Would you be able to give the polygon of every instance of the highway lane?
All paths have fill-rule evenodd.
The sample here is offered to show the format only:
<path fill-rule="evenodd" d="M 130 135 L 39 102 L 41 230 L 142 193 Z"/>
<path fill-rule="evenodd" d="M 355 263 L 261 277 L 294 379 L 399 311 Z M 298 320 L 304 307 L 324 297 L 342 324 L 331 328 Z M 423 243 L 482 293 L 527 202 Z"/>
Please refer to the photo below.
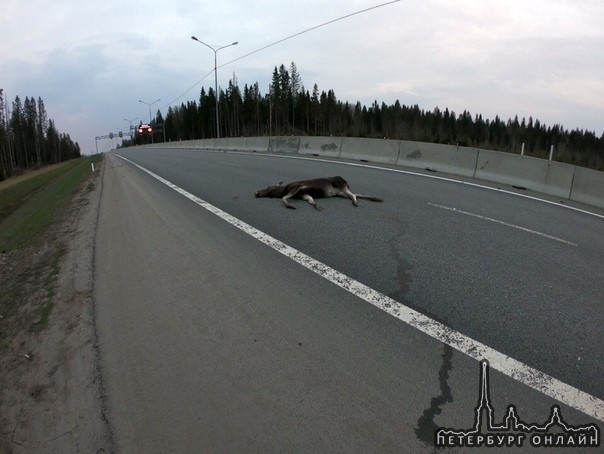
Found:
<path fill-rule="evenodd" d="M 476 362 L 417 332 L 269 250 L 117 158 L 111 157 L 107 164 L 97 242 L 95 297 L 110 417 L 120 449 L 148 447 L 150 452 L 186 451 L 210 441 L 218 451 L 224 446 L 274 451 L 288 446 L 305 451 L 343 450 L 396 452 L 402 446 L 425 448 L 433 424 L 468 426 L 476 403 L 477 377 Z M 601 339 L 601 284 L 595 277 L 601 269 L 601 221 L 513 197 L 420 178 L 316 162 L 211 153 L 127 151 L 123 154 L 247 222 L 347 274 L 463 332 L 601 398 Z M 296 211 L 285 210 L 277 200 L 255 200 L 252 193 L 270 182 L 341 173 L 356 191 L 384 196 L 386 204 L 363 203 L 356 209 L 343 199 L 322 201 L 325 210 L 319 213 L 300 201 Z M 500 408 L 513 401 L 530 417 L 542 421 L 553 401 L 504 377 L 494 375 Z M 429 205 L 435 203 L 529 227 L 577 243 L 577 247 Z M 565 407 L 564 411 L 578 423 L 585 417 Z M 440 418 L 433 402 L 440 395 L 443 399 Z M 446 386 L 453 390 L 454 403 L 446 399 Z M 567 364 L 579 350 L 585 357 Z M 444 387 L 442 371 L 449 373 Z"/>
<path fill-rule="evenodd" d="M 103 180 L 103 193 L 96 246 L 95 296 L 104 385 L 108 404 L 107 413 L 119 452 L 395 452 L 403 445 L 420 452 L 424 443 L 414 435 L 414 427 L 438 389 L 437 373 L 441 366 L 442 346 L 424 339 L 417 331 L 391 322 L 387 316 L 287 260 L 169 190 L 144 177 L 141 173 L 109 156 Z M 432 385 L 423 399 L 408 391 L 409 384 L 424 383 L 430 379 Z M 409 355 L 407 349 L 425 351 L 430 348 L 430 361 Z"/>
<path fill-rule="evenodd" d="M 251 154 L 198 153 L 197 152 L 126 152 L 124 155 L 250 224 L 367 285 L 469 336 L 599 398 L 604 398 L 604 365 L 602 347 L 604 339 L 604 221 L 599 218 L 503 193 L 426 178 L 330 163 L 273 158 Z M 380 195 L 387 200 L 383 205 L 363 201 L 357 210 L 341 198 L 323 201 L 324 211 L 319 213 L 300 200 L 297 211 L 285 210 L 277 200 L 251 198 L 255 190 L 277 182 L 342 173 L 355 192 Z M 520 226 L 577 244 L 573 246 L 541 236 L 436 207 L 431 204 L 454 208 Z"/>

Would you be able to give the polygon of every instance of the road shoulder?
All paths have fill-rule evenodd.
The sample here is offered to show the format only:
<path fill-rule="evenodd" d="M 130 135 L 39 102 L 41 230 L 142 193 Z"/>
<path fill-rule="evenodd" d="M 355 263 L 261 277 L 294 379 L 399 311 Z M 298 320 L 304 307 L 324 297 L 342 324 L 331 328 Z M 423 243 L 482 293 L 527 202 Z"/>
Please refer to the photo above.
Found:
<path fill-rule="evenodd" d="M 111 452 L 111 439 L 102 409 L 102 387 L 98 368 L 94 322 L 94 308 L 92 294 L 94 241 L 103 176 L 98 171 L 87 181 L 73 199 L 67 217 L 49 233 L 43 245 L 20 256 L 3 254 L 3 266 L 27 273 L 26 290 L 20 297 L 17 317 L 27 321 L 36 313 L 41 302 L 52 296 L 52 307 L 47 326 L 22 330 L 12 338 L 7 336 L 9 318 L 0 320 L 3 336 L 0 370 L 3 385 L 0 397 L 1 423 L 0 451 L 10 453 L 37 452 Z"/>

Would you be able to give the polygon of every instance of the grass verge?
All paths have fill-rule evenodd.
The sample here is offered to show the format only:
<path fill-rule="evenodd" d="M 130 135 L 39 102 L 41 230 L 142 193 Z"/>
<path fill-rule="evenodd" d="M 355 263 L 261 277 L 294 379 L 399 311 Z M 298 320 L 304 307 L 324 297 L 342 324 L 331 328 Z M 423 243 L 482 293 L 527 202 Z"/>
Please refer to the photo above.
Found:
<path fill-rule="evenodd" d="M 102 154 L 94 156 L 72 160 L 47 172 L 41 173 L 0 190 L 0 253 L 12 251 L 35 245 L 52 224 L 62 217 L 72 197 L 91 173 L 91 163 L 96 163 L 102 159 Z"/>
<path fill-rule="evenodd" d="M 39 332 L 47 328 L 55 302 L 55 296 L 62 259 L 66 250 L 67 232 L 61 230 L 60 225 L 72 208 L 72 201 L 79 190 L 90 191 L 94 188 L 94 181 L 90 179 L 92 162 L 97 168 L 102 154 L 78 159 L 20 176 L 17 181 L 6 180 L 0 188 L 0 347 L 22 331 Z"/>

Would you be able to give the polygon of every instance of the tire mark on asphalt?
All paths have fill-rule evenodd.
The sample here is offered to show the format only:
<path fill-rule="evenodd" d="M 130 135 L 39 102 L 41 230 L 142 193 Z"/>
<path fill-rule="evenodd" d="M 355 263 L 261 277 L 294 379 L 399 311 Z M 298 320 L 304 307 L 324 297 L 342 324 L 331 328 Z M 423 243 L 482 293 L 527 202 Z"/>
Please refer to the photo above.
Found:
<path fill-rule="evenodd" d="M 438 377 L 440 388 L 440 394 L 432 398 L 430 403 L 430 407 L 424 410 L 422 415 L 417 422 L 418 426 L 415 430 L 416 435 L 419 440 L 430 446 L 435 446 L 435 434 L 439 428 L 434 422 L 434 418 L 442 412 L 442 407 L 448 403 L 454 401 L 451 389 L 448 383 L 449 373 L 452 369 L 452 365 L 453 349 L 448 345 L 444 343 L 444 350 L 442 356 L 442 364 L 439 370 Z"/>
<path fill-rule="evenodd" d="M 398 246 L 401 242 L 403 234 L 399 234 L 392 237 L 389 241 L 390 252 L 396 264 L 396 274 L 399 287 L 396 291 L 390 293 L 390 297 L 403 303 L 410 288 L 410 284 L 412 280 L 412 276 L 409 271 L 412 266 L 404 259 Z"/>

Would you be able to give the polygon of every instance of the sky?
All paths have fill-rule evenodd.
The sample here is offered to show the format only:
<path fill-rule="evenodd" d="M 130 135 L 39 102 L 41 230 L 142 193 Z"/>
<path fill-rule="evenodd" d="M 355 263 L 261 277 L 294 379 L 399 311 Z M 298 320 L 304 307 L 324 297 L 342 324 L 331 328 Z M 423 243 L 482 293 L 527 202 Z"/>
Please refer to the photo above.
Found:
<path fill-rule="evenodd" d="M 370 106 L 374 101 L 418 106 L 425 110 L 449 108 L 459 114 L 466 110 L 485 119 L 534 118 L 546 125 L 593 131 L 600 137 L 604 131 L 604 3 L 600 0 L 402 0 L 385 4 L 388 0 L 273 1 L 235 0 L 164 0 L 83 2 L 79 0 L 3 0 L 0 9 L 0 82 L 10 106 L 16 97 L 42 97 L 48 114 L 60 132 L 68 133 L 85 154 L 110 150 L 115 144 L 109 139 L 96 141 L 94 137 L 128 130 L 130 122 L 149 121 L 149 107 L 138 100 L 152 104 L 153 115 L 159 109 L 165 117 L 168 107 L 199 99 L 200 87 L 214 87 L 214 52 L 191 38 L 192 34 L 209 45 L 222 46 L 237 41 L 237 45 L 218 51 L 218 83 L 223 90 L 235 74 L 240 88 L 258 82 L 262 95 L 267 93 L 274 68 L 295 62 L 306 91 L 316 84 L 321 92 L 333 89 L 338 100 Z M 350 16 L 314 29 L 318 26 L 345 16 Z"/>

